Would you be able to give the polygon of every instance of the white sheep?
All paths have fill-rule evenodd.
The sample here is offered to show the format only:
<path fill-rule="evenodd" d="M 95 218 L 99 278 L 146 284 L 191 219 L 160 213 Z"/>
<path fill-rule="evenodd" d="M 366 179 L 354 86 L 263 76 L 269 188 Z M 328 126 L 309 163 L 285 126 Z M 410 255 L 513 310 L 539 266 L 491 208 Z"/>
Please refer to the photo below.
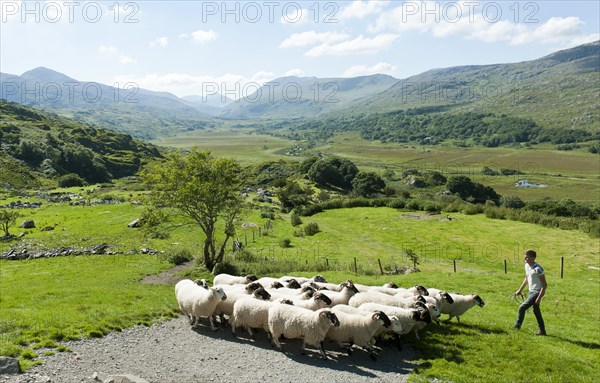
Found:
<path fill-rule="evenodd" d="M 332 301 L 331 306 L 332 308 L 336 305 L 341 304 L 347 305 L 351 297 L 358 293 L 358 291 L 352 282 L 349 280 L 339 285 L 343 288 L 339 292 L 335 291 L 319 291 L 323 294 L 327 295 Z"/>
<path fill-rule="evenodd" d="M 188 318 L 192 326 L 196 325 L 200 317 L 208 316 L 212 330 L 216 330 L 212 316 L 218 303 L 227 298 L 226 294 L 222 288 L 216 287 L 205 289 L 199 286 L 190 280 L 182 280 L 176 284 L 175 289 L 176 296 L 180 309 Z"/>
<path fill-rule="evenodd" d="M 377 355 L 374 347 L 374 335 L 382 328 L 388 328 L 392 325 L 390 319 L 383 311 L 371 312 L 363 312 L 354 308 L 344 305 L 337 305 L 330 310 L 338 317 L 340 325 L 329 329 L 326 336 L 327 338 L 337 342 L 341 347 L 345 348 L 349 355 L 351 352 L 351 347 L 355 345 L 367 351 L 372 359 L 376 359 Z"/>
<path fill-rule="evenodd" d="M 400 287 L 396 289 L 394 295 L 401 296 L 407 296 L 416 295 L 429 296 L 430 294 L 428 290 L 424 286 L 420 285 L 418 285 L 408 288 L 402 288 Z"/>
<path fill-rule="evenodd" d="M 232 332 L 235 336 L 235 331 L 237 327 L 245 327 L 251 337 L 255 338 L 252 329 L 255 328 L 263 329 L 266 333 L 270 340 L 270 334 L 268 326 L 268 314 L 270 307 L 274 304 L 293 304 L 290 300 L 283 299 L 277 302 L 260 299 L 259 290 L 251 297 L 244 297 L 237 300 L 234 304 L 233 311 L 230 319 Z"/>
<path fill-rule="evenodd" d="M 405 307 L 409 307 L 413 305 L 416 301 L 420 300 L 424 300 L 422 296 L 414 296 L 404 297 L 389 295 L 384 293 L 376 292 L 370 292 L 359 293 L 352 296 L 348 302 L 348 305 L 355 307 L 358 307 L 365 303 L 377 303 L 386 305 L 390 306 Z"/>
<path fill-rule="evenodd" d="M 300 307 L 314 311 L 326 307 L 330 307 L 332 302 L 330 298 L 324 294 L 320 293 L 321 292 L 317 292 L 313 294 L 312 298 L 308 299 L 292 299 L 293 305 L 297 307 Z"/>
<path fill-rule="evenodd" d="M 255 293 L 258 290 L 262 300 L 268 300 L 271 298 L 270 294 L 265 290 L 262 287 L 258 282 L 252 282 L 246 285 L 219 285 L 227 293 L 227 297 L 224 301 L 219 302 L 214 311 L 215 316 L 220 316 L 222 326 L 226 323 L 225 318 L 226 314 L 229 318 L 232 315 L 235 302 L 239 299 Z"/>
<path fill-rule="evenodd" d="M 243 284 L 245 285 L 249 283 L 257 280 L 256 276 L 252 274 L 244 276 L 235 276 L 228 274 L 223 273 L 215 276 L 213 280 L 213 285 L 228 285 Z"/>
<path fill-rule="evenodd" d="M 358 309 L 372 311 L 382 311 L 386 313 L 388 317 L 392 316 L 398 318 L 402 325 L 402 330 L 400 334 L 406 334 L 413 330 L 417 339 L 420 339 L 418 335 L 418 329 L 415 330 L 415 325 L 421 322 L 427 324 L 431 322 L 430 312 L 422 308 L 406 308 L 394 306 L 390 306 L 377 303 L 363 303 Z M 399 337 L 396 337 L 398 348 L 401 349 Z"/>
<path fill-rule="evenodd" d="M 320 282 L 325 283 L 327 282 L 325 278 L 320 275 L 316 275 L 310 278 L 294 276 L 284 276 L 279 278 L 280 281 L 285 282 L 291 279 L 294 279 L 301 284 L 303 284 L 307 282 Z"/>
<path fill-rule="evenodd" d="M 453 303 L 444 303 L 440 310 L 442 314 L 449 314 L 448 322 L 454 317 L 456 317 L 458 322 L 460 322 L 460 316 L 464 314 L 468 310 L 473 307 L 477 305 L 481 307 L 485 305 L 484 301 L 476 294 L 461 295 L 452 293 L 450 294 L 453 299 Z"/>
<path fill-rule="evenodd" d="M 268 325 L 272 338 L 273 345 L 280 350 L 282 349 L 279 339 L 282 335 L 289 339 L 299 338 L 303 338 L 302 349 L 302 353 L 306 353 L 306 344 L 311 345 L 319 348 L 322 358 L 327 359 L 323 345 L 323 341 L 329 329 L 340 325 L 337 316 L 328 309 L 322 309 L 315 311 L 284 304 L 275 304 L 269 309 L 268 320 Z"/>

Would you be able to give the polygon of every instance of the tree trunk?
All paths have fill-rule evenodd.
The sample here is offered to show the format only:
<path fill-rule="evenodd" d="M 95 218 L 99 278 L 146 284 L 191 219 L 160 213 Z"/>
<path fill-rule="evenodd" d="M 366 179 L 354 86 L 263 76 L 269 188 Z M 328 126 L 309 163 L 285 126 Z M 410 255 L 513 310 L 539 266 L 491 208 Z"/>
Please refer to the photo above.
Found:
<path fill-rule="evenodd" d="M 210 251 L 211 246 L 210 245 L 212 241 L 207 237 L 204 244 L 204 262 L 205 266 L 208 270 L 212 272 L 215 265 L 214 261 Z"/>
<path fill-rule="evenodd" d="M 226 235 L 226 237 L 220 248 L 219 252 L 216 258 L 216 262 L 218 263 L 222 262 L 224 255 L 226 245 L 230 236 L 228 235 Z"/>

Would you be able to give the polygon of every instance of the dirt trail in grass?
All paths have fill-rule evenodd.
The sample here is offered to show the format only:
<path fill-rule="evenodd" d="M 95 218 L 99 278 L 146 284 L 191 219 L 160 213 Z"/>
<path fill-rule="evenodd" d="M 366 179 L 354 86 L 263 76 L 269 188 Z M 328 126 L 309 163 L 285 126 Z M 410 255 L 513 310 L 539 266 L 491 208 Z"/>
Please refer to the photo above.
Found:
<path fill-rule="evenodd" d="M 148 284 L 174 284 L 184 278 L 176 276 L 176 274 L 193 267 L 194 261 L 190 261 L 174 267 L 168 270 L 163 272 L 156 275 L 150 275 L 141 280 L 141 283 Z"/>

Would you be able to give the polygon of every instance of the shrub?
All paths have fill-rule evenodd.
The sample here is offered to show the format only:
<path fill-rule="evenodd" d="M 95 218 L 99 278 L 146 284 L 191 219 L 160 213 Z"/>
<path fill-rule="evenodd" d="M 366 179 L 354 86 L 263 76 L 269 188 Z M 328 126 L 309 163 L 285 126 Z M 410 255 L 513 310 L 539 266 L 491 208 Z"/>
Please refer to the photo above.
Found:
<path fill-rule="evenodd" d="M 304 228 L 304 233 L 309 236 L 311 236 L 316 234 L 321 231 L 320 230 L 318 224 L 314 222 L 309 222 Z"/>
<path fill-rule="evenodd" d="M 395 198 L 388 201 L 387 205 L 388 207 L 396 209 L 400 209 L 404 208 L 406 204 L 405 200 L 399 198 Z"/>
<path fill-rule="evenodd" d="M 475 204 L 469 204 L 464 207 L 463 212 L 464 214 L 469 215 L 481 214 L 484 210 L 483 206 Z"/>
<path fill-rule="evenodd" d="M 63 188 L 74 187 L 79 187 L 87 185 L 87 184 L 84 179 L 83 179 L 78 175 L 74 173 L 70 173 L 59 177 L 57 181 L 58 181 L 58 186 Z"/>
<path fill-rule="evenodd" d="M 238 271 L 237 267 L 233 264 L 227 261 L 223 261 L 223 262 L 218 263 L 214 266 L 213 271 L 213 275 L 216 275 L 224 273 L 232 275 L 238 275 Z"/>
<path fill-rule="evenodd" d="M 295 213 L 292 213 L 290 217 L 291 223 L 294 227 L 298 226 L 302 224 L 302 221 L 299 215 Z"/>
<path fill-rule="evenodd" d="M 179 265 L 190 261 L 194 259 L 194 257 L 189 249 L 183 248 L 171 250 L 164 254 L 164 258 L 170 263 L 174 265 Z"/>
<path fill-rule="evenodd" d="M 279 242 L 280 247 L 285 248 L 289 248 L 291 244 L 291 240 L 288 238 L 283 238 L 285 239 L 281 239 Z"/>
<path fill-rule="evenodd" d="M 37 358 L 39 355 L 34 351 L 30 349 L 24 349 L 21 353 L 21 358 L 25 359 L 29 359 L 29 360 Z"/>

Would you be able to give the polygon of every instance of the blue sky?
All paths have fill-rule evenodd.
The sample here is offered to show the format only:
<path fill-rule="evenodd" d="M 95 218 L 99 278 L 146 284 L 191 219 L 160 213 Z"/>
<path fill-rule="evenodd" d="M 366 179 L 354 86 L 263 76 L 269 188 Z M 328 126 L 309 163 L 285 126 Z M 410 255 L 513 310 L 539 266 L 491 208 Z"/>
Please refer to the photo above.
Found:
<path fill-rule="evenodd" d="M 20 1 L 0 0 L 0 72 L 18 74 L 39 66 L 51 68 L 77 79 L 121 86 L 128 82 L 147 89 L 171 92 L 179 96 L 197 95 L 216 86 L 222 93 L 243 92 L 251 86 L 286 75 L 328 77 L 350 77 L 379 73 L 404 78 L 430 69 L 460 65 L 518 62 L 537 58 L 552 52 L 599 39 L 599 1 L 350 1 L 89 1 Z"/>

